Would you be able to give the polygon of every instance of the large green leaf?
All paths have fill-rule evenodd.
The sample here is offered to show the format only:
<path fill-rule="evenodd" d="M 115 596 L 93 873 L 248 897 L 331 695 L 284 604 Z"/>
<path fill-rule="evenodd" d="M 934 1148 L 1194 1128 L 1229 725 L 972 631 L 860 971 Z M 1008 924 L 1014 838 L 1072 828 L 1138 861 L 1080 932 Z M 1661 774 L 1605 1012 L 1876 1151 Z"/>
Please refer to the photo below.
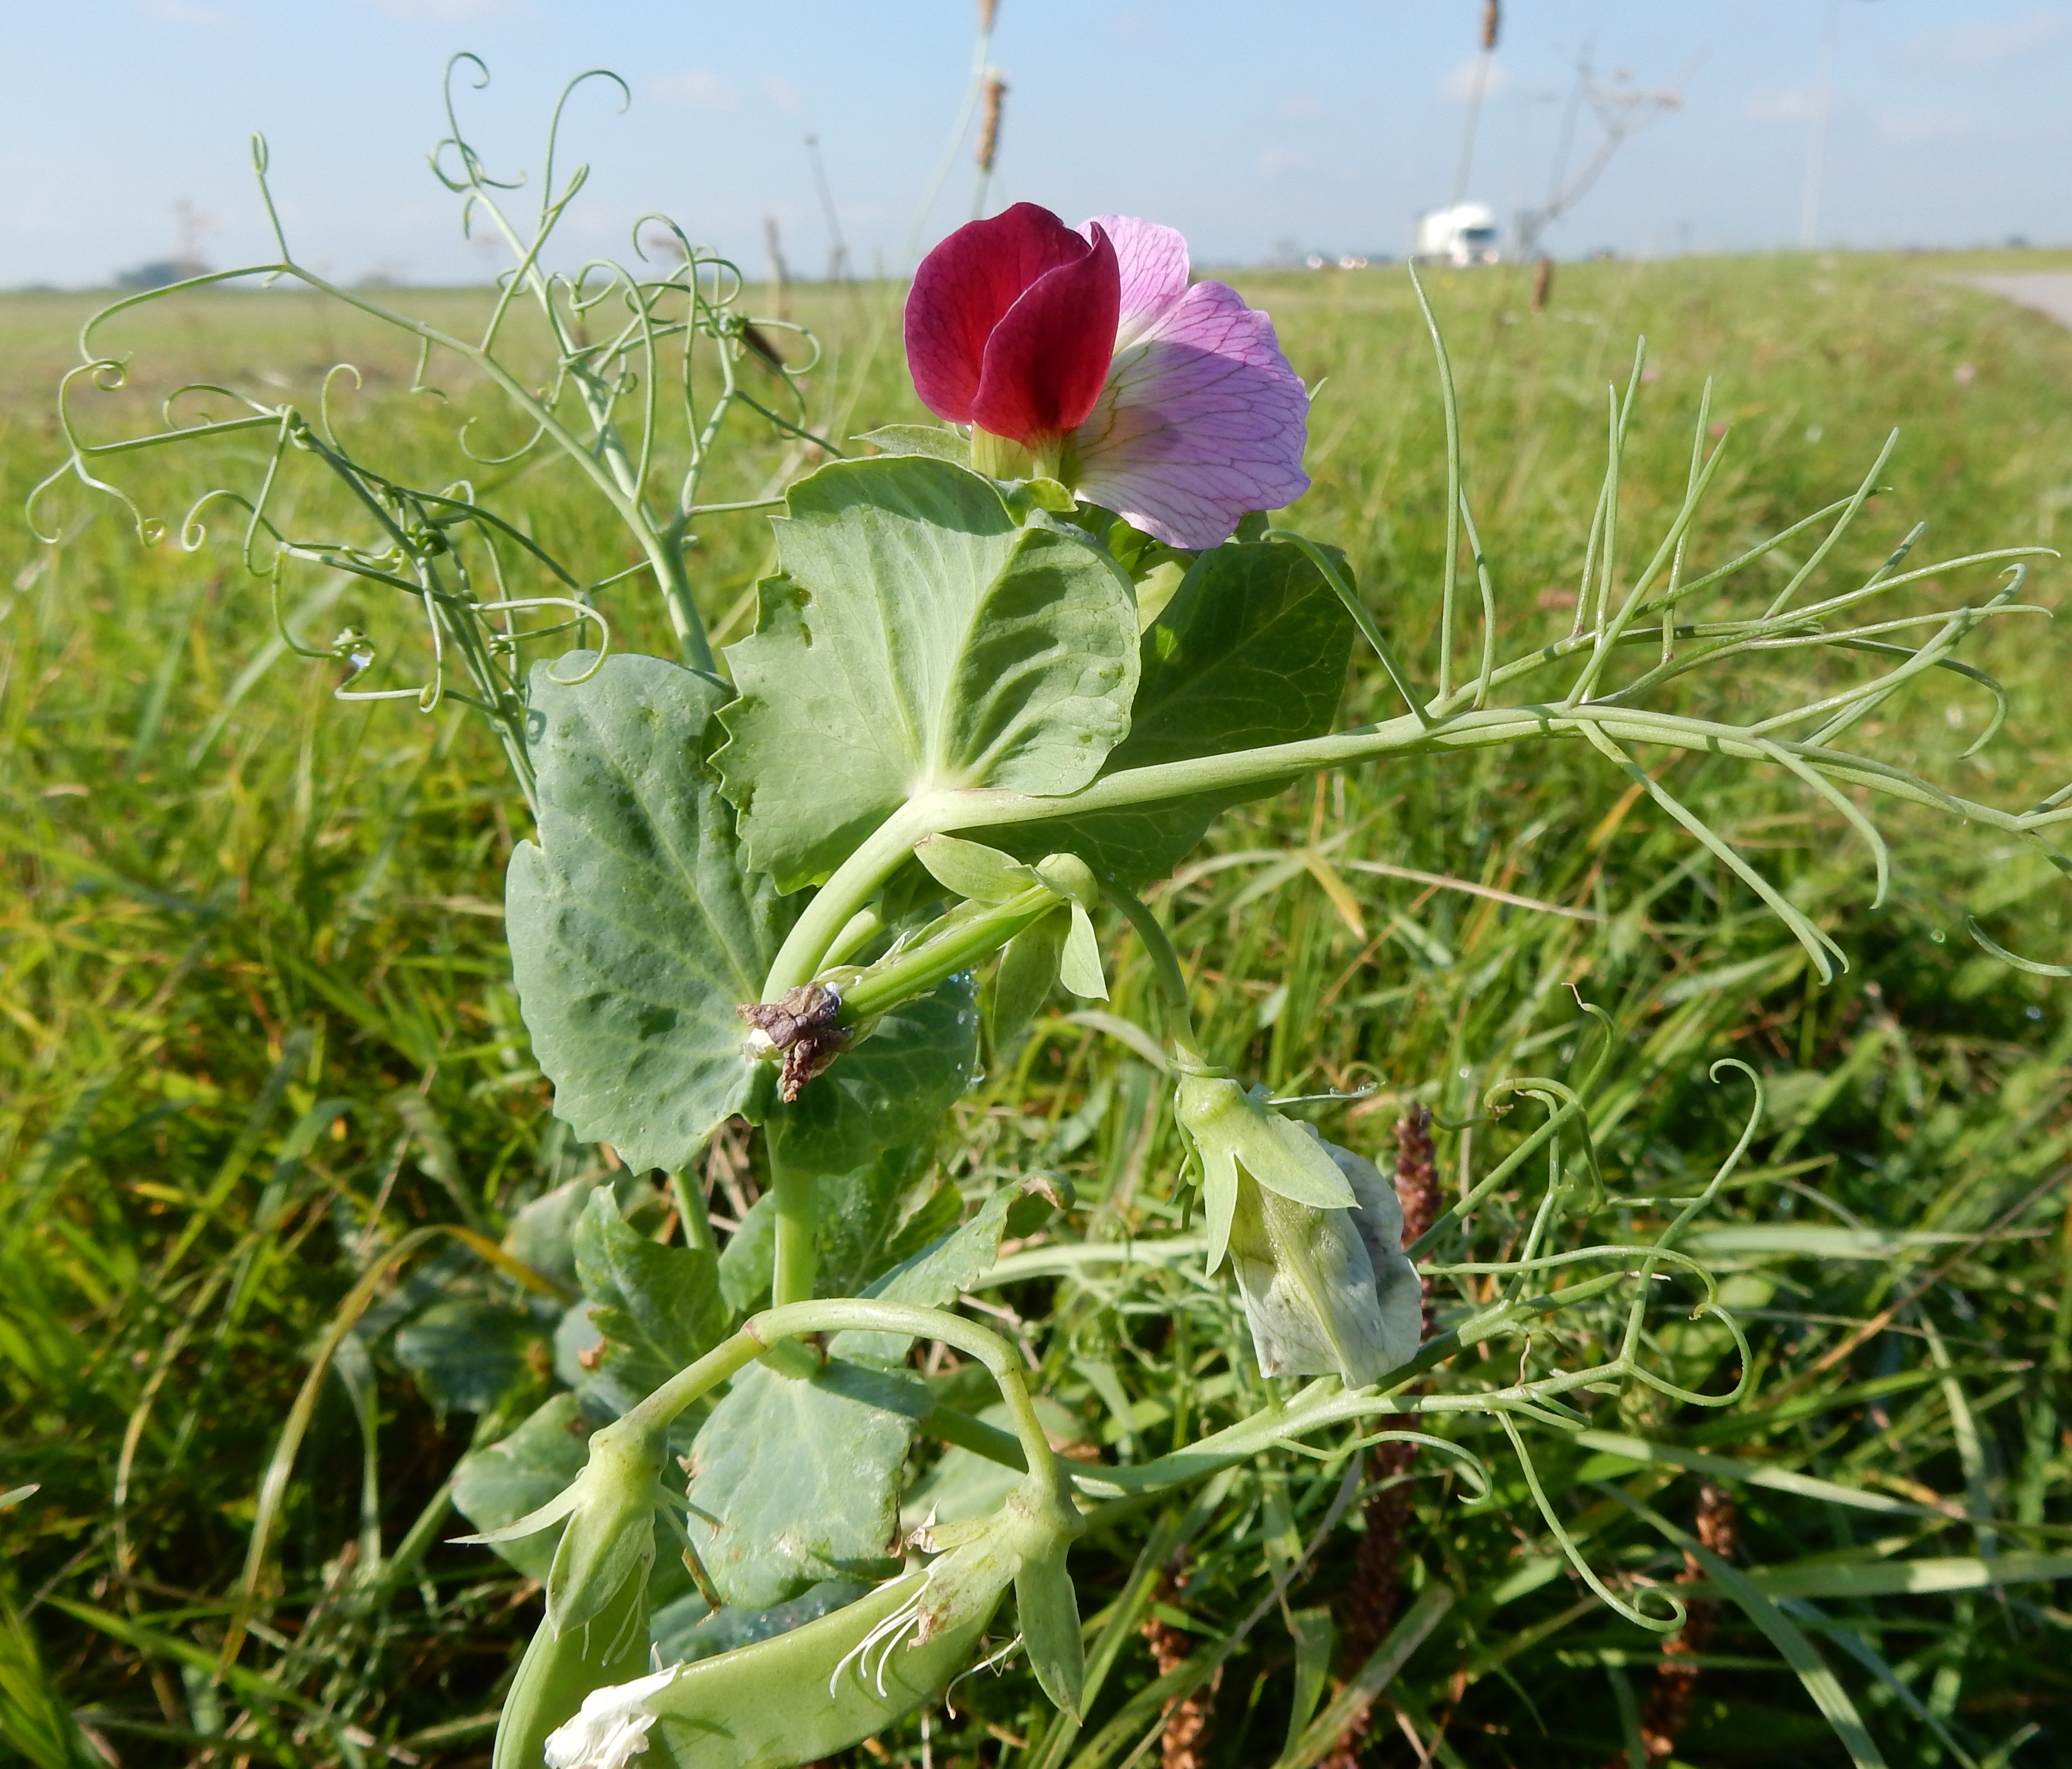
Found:
<path fill-rule="evenodd" d="M 1350 614 L 1318 568 L 1297 549 L 1281 542 L 1231 542 L 1199 555 L 1166 608 L 1142 636 L 1141 677 L 1128 737 L 1110 753 L 1104 774 L 1317 737 L 1330 730 L 1342 690 L 1355 629 Z M 1198 843 L 1214 816 L 1229 806 L 1276 788 L 1255 788 L 991 832 L 984 839 L 1026 858 L 1065 850 L 1128 884 L 1166 873 Z"/>
<path fill-rule="evenodd" d="M 634 1168 L 681 1169 L 723 1119 L 746 1104 L 757 1070 L 744 1055 L 737 1003 L 758 999 L 787 915 L 768 880 L 743 874 L 730 812 L 702 764 L 707 726 L 730 691 L 717 680 L 652 656 L 614 655 L 588 681 L 568 684 L 583 654 L 532 670 L 528 697 L 540 803 L 539 842 L 518 845 L 507 879 L 507 928 L 522 1009 L 541 1068 L 556 1085 L 556 1111 L 586 1140 L 610 1142 Z"/>
<path fill-rule="evenodd" d="M 741 697 L 722 715 L 730 739 L 713 759 L 737 806 L 750 864 L 790 891 L 826 874 L 909 796 L 935 788 L 989 786 L 1042 795 L 1068 793 L 1087 784 L 1128 730 L 1138 673 L 1134 594 L 1119 565 L 1076 531 L 1018 525 L 992 482 L 950 462 L 911 455 L 829 463 L 789 490 L 787 516 L 775 523 L 781 572 L 763 582 L 757 631 L 726 652 Z"/>
<path fill-rule="evenodd" d="M 742 1372 L 698 1433 L 690 1459 L 689 1538 L 720 1594 L 731 1608 L 765 1610 L 830 1578 L 880 1578 L 896 1571 L 897 1498 L 903 1461 L 918 1421 L 933 1404 L 925 1385 L 912 1376 L 837 1361 L 806 1378 L 788 1376 L 757 1364 Z"/>
<path fill-rule="evenodd" d="M 660 1244 L 641 1234 L 623 1219 L 609 1187 L 594 1191 L 574 1236 L 575 1265 L 594 1325 L 604 1336 L 585 1389 L 615 1412 L 623 1411 L 717 1344 L 727 1327 L 716 1256 L 712 1251 Z"/>

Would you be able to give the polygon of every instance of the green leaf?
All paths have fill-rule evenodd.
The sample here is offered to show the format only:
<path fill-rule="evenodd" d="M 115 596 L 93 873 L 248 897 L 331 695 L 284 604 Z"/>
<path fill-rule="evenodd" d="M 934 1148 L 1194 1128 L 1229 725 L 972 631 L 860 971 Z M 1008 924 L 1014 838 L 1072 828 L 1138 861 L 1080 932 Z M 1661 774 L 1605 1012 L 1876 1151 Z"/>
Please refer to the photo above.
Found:
<path fill-rule="evenodd" d="M 767 1193 L 753 1203 L 718 1257 L 717 1271 L 722 1298 L 735 1315 L 749 1314 L 768 1305 L 774 1270 L 776 1213 L 775 1196 Z"/>
<path fill-rule="evenodd" d="M 955 1228 L 962 1214 L 963 1202 L 954 1185 L 939 1182 L 917 1201 L 915 1195 L 921 1170 L 927 1166 L 926 1151 L 888 1152 L 874 1167 L 823 1188 L 818 1229 L 817 1290 L 824 1298 L 861 1294 L 868 1284 Z"/>
<path fill-rule="evenodd" d="M 655 657 L 615 654 L 582 683 L 564 682 L 586 653 L 532 669 L 528 701 L 540 803 L 539 841 L 519 844 L 507 880 L 507 929 L 522 1009 L 541 1068 L 556 1085 L 556 1111 L 583 1140 L 610 1142 L 634 1169 L 682 1169 L 724 1118 L 747 1104 L 758 1069 L 744 1055 L 736 1004 L 757 999 L 787 918 L 768 880 L 743 875 L 730 813 L 701 764 L 710 717 L 730 692 L 717 680 Z"/>
<path fill-rule="evenodd" d="M 529 1313 L 504 1303 L 476 1298 L 438 1302 L 422 1310 L 394 1335 L 396 1359 L 414 1375 L 427 1398 L 439 1409 L 485 1413 L 512 1392 L 543 1377 L 549 1362 L 547 1337 Z"/>
<path fill-rule="evenodd" d="M 1110 754 L 1103 774 L 1316 737 L 1331 729 L 1345 680 L 1355 630 L 1351 617 L 1318 569 L 1297 549 L 1282 542 L 1230 543 L 1199 555 L 1166 608 L 1142 636 L 1140 679 L 1128 737 Z M 1130 885 L 1167 872 L 1198 843 L 1213 817 L 1228 806 L 1278 789 L 1269 786 L 987 833 L 986 837 L 1030 860 L 1060 849 L 1078 854 L 1096 869 Z"/>
<path fill-rule="evenodd" d="M 593 1195 L 575 1234 L 575 1266 L 595 1327 L 605 1338 L 592 1380 L 606 1404 L 622 1411 L 716 1345 L 727 1327 L 716 1255 L 709 1250 L 662 1244 L 641 1234 L 623 1219 L 610 1189 L 600 1187 Z"/>
<path fill-rule="evenodd" d="M 1043 882 L 1035 871 L 994 849 L 944 834 L 935 834 L 916 844 L 915 857 L 937 882 L 964 898 L 984 903 L 1000 903 Z"/>
<path fill-rule="evenodd" d="M 772 1109 L 767 1123 L 775 1158 L 789 1170 L 823 1175 L 858 1174 L 889 1150 L 932 1150 L 936 1127 L 944 1112 L 967 1088 L 976 1070 L 978 1018 L 974 985 L 969 976 L 959 976 L 883 1014 L 874 1031 L 805 1088 L 796 1103 Z"/>
<path fill-rule="evenodd" d="M 600 1184 L 597 1177 L 586 1175 L 569 1181 L 523 1205 L 512 1218 L 503 1242 L 504 1249 L 533 1270 L 569 1289 L 576 1286 L 573 1237 L 591 1194 Z"/>
<path fill-rule="evenodd" d="M 1087 783 L 1128 729 L 1138 667 L 1134 601 L 1128 580 L 1110 557 L 1074 530 L 1018 525 L 992 482 L 951 463 L 914 456 L 831 463 L 789 490 L 787 516 L 775 522 L 781 574 L 763 581 L 757 631 L 726 652 L 741 696 L 722 716 L 730 740 L 715 755 L 752 865 L 790 891 L 827 874 L 909 796 L 933 789 L 988 786 L 1040 795 L 1070 793 Z"/>
<path fill-rule="evenodd" d="M 832 1361 L 809 1378 L 790 1378 L 758 1364 L 744 1370 L 699 1431 L 691 1456 L 689 1530 L 693 1547 L 728 1606 L 766 1610 L 830 1578 L 880 1578 L 896 1571 L 897 1498 L 903 1461 L 918 1421 L 933 1404 L 926 1386 L 911 1376 Z"/>
<path fill-rule="evenodd" d="M 1071 923 L 1069 908 L 1062 907 L 1030 926 L 1007 944 L 991 983 L 986 1007 L 989 1043 L 997 1057 L 1009 1051 L 1046 1001 L 1059 979 L 1063 948 Z"/>
<path fill-rule="evenodd" d="M 482 1532 L 496 1530 L 545 1505 L 574 1482 L 585 1464 L 589 1429 L 574 1393 L 556 1394 L 502 1441 L 463 1455 L 453 1473 L 454 1506 Z M 496 1553 L 527 1577 L 545 1582 L 561 1532 L 558 1527 L 491 1545 Z"/>

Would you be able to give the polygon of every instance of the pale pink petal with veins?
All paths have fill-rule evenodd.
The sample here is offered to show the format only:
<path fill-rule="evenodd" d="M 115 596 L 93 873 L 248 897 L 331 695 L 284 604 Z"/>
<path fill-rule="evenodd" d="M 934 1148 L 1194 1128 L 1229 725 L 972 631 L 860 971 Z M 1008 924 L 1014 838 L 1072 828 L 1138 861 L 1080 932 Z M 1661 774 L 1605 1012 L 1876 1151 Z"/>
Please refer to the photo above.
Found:
<path fill-rule="evenodd" d="M 1094 411 L 1073 435 L 1080 496 L 1116 512 L 1169 545 L 1193 550 L 1215 546 L 1229 537 L 1242 515 L 1291 503 L 1309 488 L 1299 465 L 1306 441 L 1307 393 L 1279 348 L 1271 320 L 1223 283 L 1202 282 L 1189 288 L 1118 351 Z M 1154 236 L 1178 234 L 1124 219 L 1114 223 L 1112 233 L 1123 278 L 1122 327 L 1128 327 L 1133 293 L 1169 274 L 1170 249 Z"/>
<path fill-rule="evenodd" d="M 1138 339 L 1154 321 L 1184 296 L 1188 288 L 1190 257 L 1184 237 L 1178 231 L 1137 217 L 1099 216 L 1083 224 L 1079 232 L 1090 241 L 1096 227 L 1105 232 L 1115 247 L 1120 279 L 1120 305 L 1116 342 L 1118 351 Z"/>

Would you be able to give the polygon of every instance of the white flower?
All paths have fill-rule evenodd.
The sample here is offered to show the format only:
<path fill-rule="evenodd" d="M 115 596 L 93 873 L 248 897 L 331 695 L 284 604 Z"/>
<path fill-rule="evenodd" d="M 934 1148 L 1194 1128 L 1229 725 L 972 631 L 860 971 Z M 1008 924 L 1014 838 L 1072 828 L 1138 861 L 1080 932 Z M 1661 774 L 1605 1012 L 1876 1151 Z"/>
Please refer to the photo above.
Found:
<path fill-rule="evenodd" d="M 544 1748 L 547 1769 L 623 1769 L 628 1760 L 648 1750 L 647 1734 L 657 1717 L 643 1705 L 646 1701 L 669 1686 L 685 1666 L 680 1664 L 624 1684 L 601 1687 L 586 1696 L 578 1714 L 549 1735 Z"/>

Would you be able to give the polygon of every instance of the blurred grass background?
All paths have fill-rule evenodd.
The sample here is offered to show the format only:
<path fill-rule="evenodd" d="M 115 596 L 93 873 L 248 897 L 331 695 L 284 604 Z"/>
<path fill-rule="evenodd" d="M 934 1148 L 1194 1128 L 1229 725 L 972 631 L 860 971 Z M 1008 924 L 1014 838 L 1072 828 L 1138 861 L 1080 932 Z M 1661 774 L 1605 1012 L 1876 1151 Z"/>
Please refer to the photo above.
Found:
<path fill-rule="evenodd" d="M 441 1546 L 445 1480 L 469 1442 L 501 1435 L 551 1380 L 543 1338 L 480 1409 L 435 1406 L 397 1360 L 392 1329 L 428 1299 L 483 1281 L 449 1252 L 408 1269 L 349 1343 L 321 1394 L 240 1668 L 212 1676 L 268 1457 L 310 1350 L 346 1293 L 405 1232 L 452 1222 L 494 1233 L 520 1203 L 609 1158 L 558 1130 L 531 1063 L 500 939 L 501 870 L 527 828 L 501 756 L 465 709 L 339 706 L 339 666 L 290 652 L 224 512 L 207 545 L 141 548 L 114 505 L 66 490 L 50 507 L 64 538 L 39 546 L 18 521 L 0 545 L 0 1487 L 41 1490 L 1 1516 L 0 1739 L 36 1763 L 485 1760 L 501 1679 L 536 1612 L 529 1588 L 482 1550 Z M 1706 1077 L 1738 1055 L 1766 1078 L 1771 1116 L 1719 1220 L 1787 1232 L 1721 1249 L 1755 1339 L 1760 1388 L 1742 1412 L 1704 1416 L 1663 1402 L 1600 1422 L 1864 1486 L 1921 1508 L 1890 1518 L 1778 1490 L 1739 1493 L 1740 1557 L 1872 1566 L 1901 1553 L 2061 1552 L 2072 1545 L 2072 1018 L 2059 984 L 1986 957 L 1964 921 L 2040 959 L 2072 956 L 2064 882 L 1990 833 L 1885 807 L 1897 861 L 1889 901 L 1838 822 L 1785 779 L 1715 761 L 1643 758 L 1836 936 L 1855 968 L 1823 988 L 1750 895 L 1588 752 L 1545 745 L 1334 776 L 1229 817 L 1164 895 L 1223 1058 L 1286 1091 L 1371 1085 L 1326 1130 L 1387 1163 L 1401 1113 L 1414 1101 L 1458 1123 L 1512 1072 L 1563 1073 L 1587 1043 L 1570 987 L 1610 1011 L 1619 1039 L 1595 1115 L 1615 1189 L 1693 1190 L 1733 1141 L 1745 1093 Z M 1508 650 L 1565 631 L 1601 468 L 1605 391 L 1649 340 L 1621 510 L 1649 551 L 1680 495 L 1703 380 L 1737 426 L 1693 553 L 1712 564 L 1853 488 L 1896 423 L 1882 492 L 1822 580 L 1860 578 L 1919 517 L 1932 525 L 1917 558 L 2050 543 L 2072 503 L 2072 333 L 1954 281 L 1988 257 L 1741 258 L 1560 265 L 1543 311 L 1527 266 L 1437 277 L 1464 408 L 1467 479 L 1495 576 Z M 1429 1467 L 1402 1520 L 1405 1576 L 1462 1578 L 1477 1597 L 1400 1680 L 1368 1761 L 1416 1762 L 1408 1734 L 1481 1765 L 1623 1763 L 1663 1689 L 1658 1642 L 1594 1607 L 1513 1479 L 1470 1516 Z M 1444 462 L 1430 352 L 1401 272 L 1245 274 L 1301 372 L 1323 381 L 1296 521 L 1346 549 L 1371 607 L 1429 679 L 1443 541 Z M 2072 1630 L 2059 1584 L 1892 1598 L 1873 1579 L 1827 1605 L 1830 1657 L 1894 1763 L 2059 1762 L 2072 1749 Z M 518 441 L 483 389 L 410 393 L 414 352 L 357 319 L 294 293 L 214 293 L 117 323 L 102 347 L 135 348 L 129 385 L 75 397 L 82 429 L 138 434 L 187 381 L 312 401 L 327 369 L 356 364 L 337 419 L 371 457 L 438 481 L 466 414 L 481 454 Z M 1071 1172 L 1094 1232 L 1157 1232 L 1178 1164 L 1165 1089 L 1126 1047 L 1060 1007 L 960 1113 L 967 1189 L 1040 1163 Z M 1013 1300 L 1059 1399 L 1116 1454 L 1155 1453 L 1240 1399 L 1202 1304 L 1154 1273 L 1133 1287 L 1027 1286 Z M 1957 759 L 1991 711 L 1984 693 L 1914 690 L 1855 734 L 1955 790 L 2019 808 L 2072 779 L 2065 650 L 2034 615 L 1991 626 L 1966 652 L 2007 686 L 2008 732 L 1984 755 Z M 1149 1621 L 1183 1639 L 1218 1637 L 1326 1511 L 1341 1471 L 1281 1457 L 1247 1475 L 1173 1571 Z M 1848 1760 L 1764 1639 L 1722 1612 L 1682 1709 L 1675 1760 Z M 794 287 L 793 315 L 822 336 L 810 401 L 840 436 L 920 417 L 882 287 Z M 97 301 L 72 294 L 0 297 L 0 505 L 12 510 L 62 455 L 49 392 Z M 1611 1577 L 1672 1577 L 1682 1561 L 1583 1480 L 1615 1479 L 1684 1518 L 1696 1483 L 1549 1445 L 1541 1474 Z M 1271 1620 L 1226 1665 L 1202 1762 L 1266 1763 L 1278 1746 L 1301 1633 Z M 575 569 L 598 578 L 635 562 L 565 467 L 482 467 L 477 483 Z M 315 571 L 290 575 L 282 604 L 292 631 L 316 644 L 347 624 L 382 640 L 383 685 L 417 679 L 409 611 Z M 1025 1678 L 874 1756 L 1008 1761 L 1039 1722 Z M 711 520 L 693 577 L 720 640 L 740 636 L 768 531 L 753 514 Z M 134 459 L 121 479 L 154 514 L 179 513 L 241 462 L 236 447 Z M 1700 681 L 1679 704 L 1741 708 L 1779 675 L 1819 688 L 1840 666 L 1805 652 Z M 1124 1590 L 1142 1523 L 1097 1535 L 1075 1556 L 1090 1618 Z M 780 438 L 750 434 L 706 496 L 749 496 L 804 460 Z M 615 644 L 670 650 L 659 609 L 631 578 L 607 593 Z M 1299 1602 L 1334 1609 L 1360 1576 L 1350 1550 L 1323 1554 Z M 481 291 L 380 291 L 380 298 L 462 327 Z M 352 513 L 310 483 L 290 492 L 304 531 L 347 530 Z M 1921 609 L 1979 601 L 1985 572 L 1901 592 Z M 1441 1133 L 1441 1170 L 1480 1170 L 1491 1134 Z M 1166 1647 L 1130 1645 L 1109 1705 L 1142 1688 Z M 1719 1345 L 1681 1347 L 1689 1379 L 1721 1384 Z M 1144 980 L 1130 947 L 1112 943 L 1118 1008 Z M 1348 718 L 1392 711 L 1361 664 Z M 2062 569 L 2045 562 L 2025 600 L 2054 607 Z M 1857 1257 L 1790 1230 L 1857 1229 Z"/>

